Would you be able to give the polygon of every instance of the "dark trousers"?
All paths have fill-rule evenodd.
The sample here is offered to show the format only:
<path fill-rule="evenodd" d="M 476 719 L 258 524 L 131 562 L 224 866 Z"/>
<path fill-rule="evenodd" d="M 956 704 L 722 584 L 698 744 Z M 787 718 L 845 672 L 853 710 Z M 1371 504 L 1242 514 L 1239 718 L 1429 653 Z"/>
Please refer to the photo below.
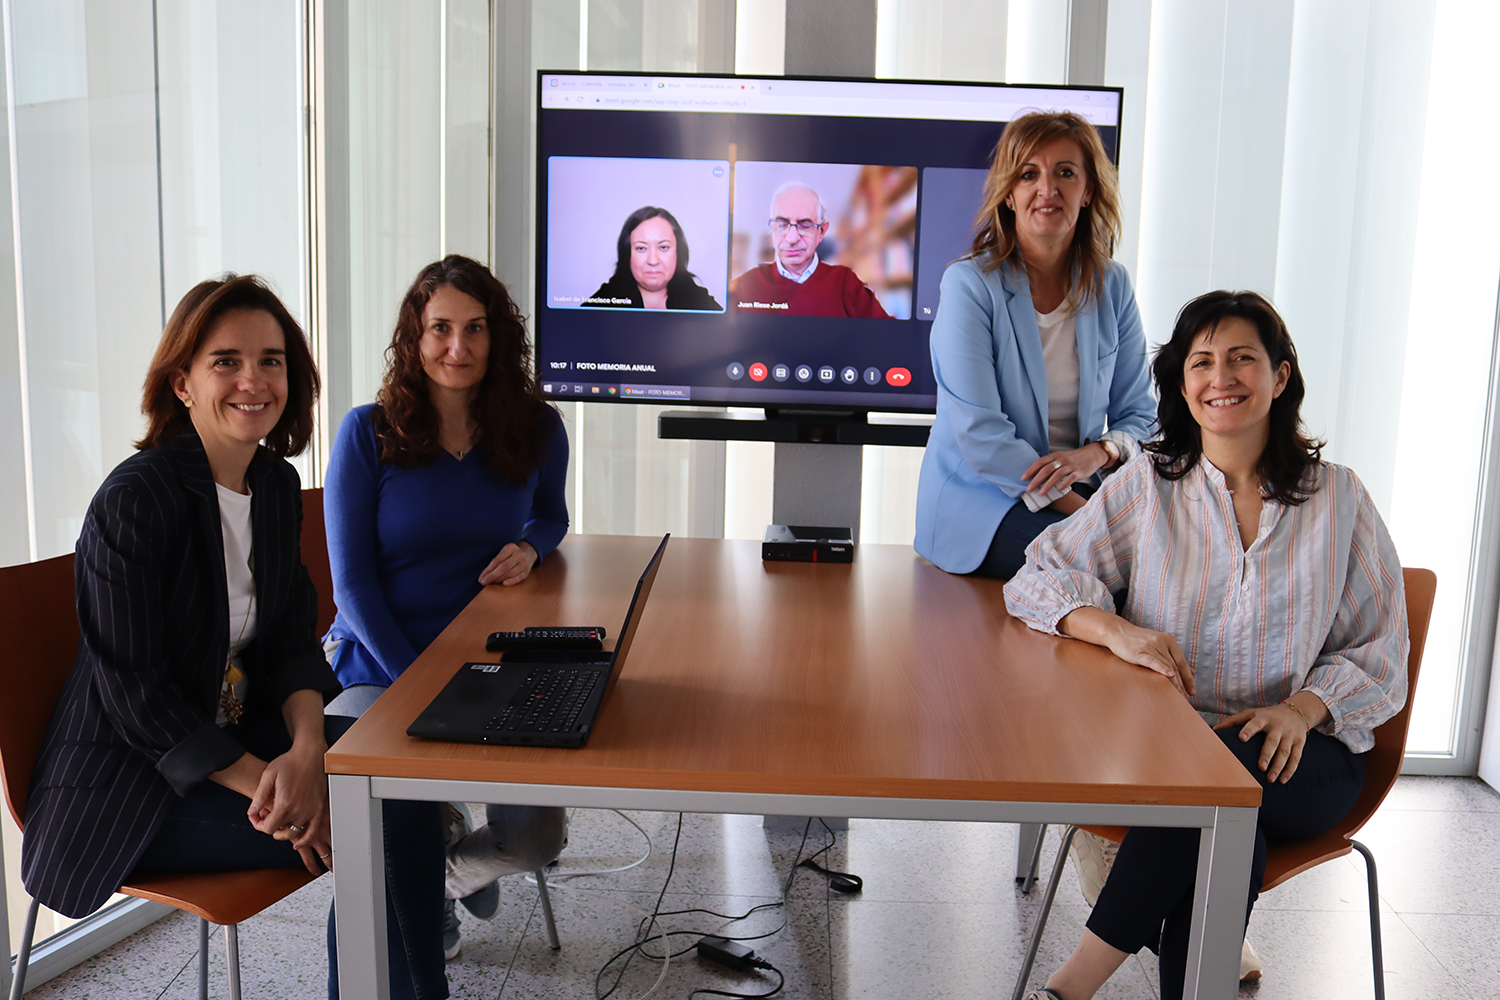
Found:
<path fill-rule="evenodd" d="M 984 560 L 972 575 L 1009 580 L 1025 566 L 1025 548 L 1046 528 L 1066 518 L 1064 514 L 1047 507 L 1032 513 L 1022 501 L 1018 501 L 1006 514 L 996 531 Z M 1097 488 L 1087 483 L 1074 484 L 1073 489 L 1086 498 L 1092 496 Z"/>
<path fill-rule="evenodd" d="M 438 803 L 386 801 L 384 807 L 387 886 L 387 915 L 391 992 L 393 999 L 440 1000 L 449 995 L 441 946 L 444 866 L 443 835 Z M 287 841 L 279 841 L 254 829 L 247 818 L 248 799 L 211 781 L 207 781 L 178 802 L 136 868 L 144 872 L 192 872 L 303 867 L 301 858 Z M 229 730 L 250 752 L 266 761 L 290 750 L 291 740 L 279 715 L 258 714 Z M 331 907 L 328 924 L 329 992 L 331 1000 L 338 998 L 334 913 Z M 325 737 L 330 746 L 355 722 L 350 717 L 326 716 Z"/>
<path fill-rule="evenodd" d="M 171 812 L 137 865 L 137 872 L 185 873 L 270 868 L 303 868 L 302 859 L 288 841 L 279 841 L 253 828 L 247 816 L 249 801 L 244 796 L 207 779 L 188 795 L 175 801 Z M 290 750 L 291 739 L 279 714 L 247 714 L 241 723 L 226 730 L 254 755 L 267 761 Z M 325 722 L 325 736 L 331 743 L 334 738 L 329 724 Z M 348 726 L 338 728 L 340 736 Z"/>
<path fill-rule="evenodd" d="M 1181 1000 L 1195 886 L 1200 830 L 1177 828 L 1132 828 L 1125 838 L 1086 926 L 1105 943 L 1131 954 L 1146 946 L 1159 954 L 1161 1000 Z M 1246 912 L 1247 922 L 1264 880 L 1268 841 L 1302 840 L 1323 833 L 1344 817 L 1357 801 L 1364 781 L 1365 759 L 1334 738 L 1318 732 L 1310 732 L 1299 767 L 1288 784 L 1268 784 L 1258 762 L 1264 734 L 1241 743 L 1237 729 L 1218 731 L 1220 738 L 1264 788 L 1259 811 Z"/>

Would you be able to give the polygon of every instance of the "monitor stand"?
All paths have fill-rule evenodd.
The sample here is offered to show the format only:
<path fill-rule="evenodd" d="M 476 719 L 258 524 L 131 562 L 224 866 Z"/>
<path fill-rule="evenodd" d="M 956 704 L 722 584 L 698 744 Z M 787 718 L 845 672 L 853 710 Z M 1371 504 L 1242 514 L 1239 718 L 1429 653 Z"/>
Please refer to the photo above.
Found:
<path fill-rule="evenodd" d="M 860 536 L 863 448 L 858 445 L 827 445 L 778 442 L 775 446 L 772 515 L 773 524 L 849 527 L 856 545 Z"/>

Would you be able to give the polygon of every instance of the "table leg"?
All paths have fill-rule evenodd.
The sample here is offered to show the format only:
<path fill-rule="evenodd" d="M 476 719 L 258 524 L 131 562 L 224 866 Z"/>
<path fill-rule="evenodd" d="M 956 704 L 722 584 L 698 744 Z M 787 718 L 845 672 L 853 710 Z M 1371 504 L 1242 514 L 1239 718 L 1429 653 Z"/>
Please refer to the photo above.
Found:
<path fill-rule="evenodd" d="M 1183 997 L 1209 1000 L 1234 998 L 1238 992 L 1238 969 L 1258 809 L 1219 807 L 1213 825 L 1201 831 L 1196 888 Z"/>
<path fill-rule="evenodd" d="M 330 808 L 333 838 L 339 984 L 341 997 L 388 1000 L 389 994 L 382 805 L 380 800 L 372 797 L 370 779 L 365 776 L 329 774 Z"/>
<path fill-rule="evenodd" d="M 1023 885 L 1023 892 L 1029 893 L 1037 878 L 1038 853 L 1037 848 L 1046 828 L 1045 824 L 1027 823 L 1017 824 L 1018 832 L 1015 879 Z"/>

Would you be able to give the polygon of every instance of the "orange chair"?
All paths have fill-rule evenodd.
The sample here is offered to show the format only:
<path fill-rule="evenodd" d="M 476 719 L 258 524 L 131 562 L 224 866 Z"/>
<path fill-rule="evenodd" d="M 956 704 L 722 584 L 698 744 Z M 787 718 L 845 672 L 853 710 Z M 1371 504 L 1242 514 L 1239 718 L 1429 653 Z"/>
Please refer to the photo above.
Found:
<path fill-rule="evenodd" d="M 7 695 L 0 699 L 0 767 L 7 804 L 18 826 L 23 826 L 31 776 L 54 705 L 74 662 L 78 639 L 72 554 L 0 570 L 0 646 L 7 654 L 0 666 L 0 683 Z M 120 888 L 120 893 L 161 902 L 199 916 L 199 996 L 207 998 L 208 923 L 225 926 L 230 991 L 235 1000 L 241 998 L 236 925 L 309 883 L 313 877 L 303 870 L 260 870 L 217 873 L 153 876 L 135 879 Z M 17 1000 L 22 996 L 39 907 L 32 899 L 21 943 L 10 997 Z"/>
<path fill-rule="evenodd" d="M 1346 856 L 1356 850 L 1366 859 L 1375 997 L 1384 1000 L 1385 991 L 1376 866 L 1372 852 L 1353 837 L 1372 817 L 1399 776 L 1417 682 L 1435 594 L 1436 578 L 1431 570 L 1407 568 L 1403 571 L 1407 605 L 1410 646 L 1408 661 L 1408 695 L 1402 711 L 1375 729 L 1375 746 L 1367 753 L 1365 782 L 1359 799 L 1346 817 L 1332 829 L 1313 839 L 1268 845 L 1267 864 L 1262 891 L 1268 890 L 1319 864 Z M 1046 893 L 1013 994 L 1013 1000 L 1023 997 L 1071 842 L 1079 826 L 1065 829 Z M 1119 844 L 1127 828 L 1090 826 L 1081 828 Z"/>
<path fill-rule="evenodd" d="M 317 634 L 324 637 L 332 625 L 336 614 L 326 533 L 322 488 L 302 489 L 303 519 L 301 538 L 301 558 L 318 595 L 318 613 Z"/>

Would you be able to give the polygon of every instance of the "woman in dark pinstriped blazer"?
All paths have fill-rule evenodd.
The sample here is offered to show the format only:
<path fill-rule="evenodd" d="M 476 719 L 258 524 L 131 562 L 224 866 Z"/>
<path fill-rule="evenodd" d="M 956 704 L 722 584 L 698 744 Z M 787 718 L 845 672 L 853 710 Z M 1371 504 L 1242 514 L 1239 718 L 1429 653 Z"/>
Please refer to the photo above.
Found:
<path fill-rule="evenodd" d="M 255 277 L 229 277 L 196 285 L 172 313 L 147 376 L 142 407 L 150 426 L 138 452 L 113 470 L 90 504 L 75 553 L 80 644 L 75 666 L 57 703 L 33 776 L 22 850 L 22 877 L 31 896 L 67 916 L 82 916 L 98 908 L 134 870 L 180 872 L 304 866 L 316 874 L 332 863 L 323 754 L 348 720 L 325 720 L 322 707 L 339 689 L 316 636 L 317 596 L 300 559 L 301 498 L 299 476 L 282 457 L 300 452 L 311 436 L 318 379 L 303 333 L 276 296 Z M 395 995 L 447 997 L 439 931 L 431 929 L 425 942 L 406 944 L 392 920 L 392 984 Z M 423 892 L 436 899 L 442 888 L 440 867 Z"/>

